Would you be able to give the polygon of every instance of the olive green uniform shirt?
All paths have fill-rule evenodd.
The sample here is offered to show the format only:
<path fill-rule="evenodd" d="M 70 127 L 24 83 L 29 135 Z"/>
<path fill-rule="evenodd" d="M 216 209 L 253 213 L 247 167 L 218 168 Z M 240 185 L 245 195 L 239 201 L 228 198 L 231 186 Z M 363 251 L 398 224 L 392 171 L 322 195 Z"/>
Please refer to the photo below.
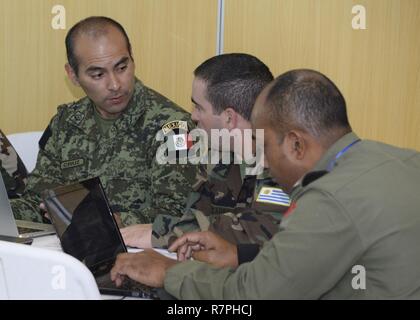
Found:
<path fill-rule="evenodd" d="M 420 298 L 420 251 L 418 247 L 420 240 L 420 156 L 418 152 L 371 141 L 362 141 L 355 144 L 335 162 L 336 155 L 347 146 L 359 138 L 353 133 L 349 133 L 336 142 L 325 154 L 313 170 L 304 176 L 292 193 L 292 207 L 282 222 L 281 229 L 263 248 L 253 261 L 239 266 L 236 270 L 214 268 L 202 262 L 194 261 L 179 264 L 168 270 L 164 283 L 166 290 L 177 298 L 189 299 L 373 299 Z M 331 161 L 336 164 L 330 172 L 325 171 Z M 359 270 L 361 266 L 364 270 L 365 286 L 361 286 L 363 275 Z"/>

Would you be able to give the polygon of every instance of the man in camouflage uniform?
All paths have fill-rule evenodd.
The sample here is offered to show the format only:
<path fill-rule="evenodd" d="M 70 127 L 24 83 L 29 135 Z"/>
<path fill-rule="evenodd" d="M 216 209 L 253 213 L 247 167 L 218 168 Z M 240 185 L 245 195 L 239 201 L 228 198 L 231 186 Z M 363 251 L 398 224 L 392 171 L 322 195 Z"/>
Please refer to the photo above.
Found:
<path fill-rule="evenodd" d="M 260 245 L 278 231 L 278 224 L 282 214 L 289 206 L 288 198 L 265 171 L 257 176 L 245 174 L 246 164 L 235 164 L 233 154 L 231 163 L 202 166 L 193 187 L 194 191 L 189 196 L 185 214 L 181 217 L 158 215 L 152 226 L 131 226 L 120 230 L 127 245 L 138 247 L 166 247 L 175 239 L 187 231 L 200 230 L 212 230 L 234 243 L 253 243 Z M 192 100 L 194 107 L 191 117 L 194 122 L 210 136 L 212 129 L 251 129 L 249 120 L 255 99 L 265 85 L 274 78 L 266 65 L 255 57 L 245 54 L 224 54 L 209 59 L 196 68 L 192 89 Z M 283 201 L 270 195 L 274 191 L 284 196 Z"/>
<path fill-rule="evenodd" d="M 0 170 L 9 198 L 13 198 L 19 196 L 24 190 L 25 186 L 27 182 L 27 171 L 24 165 L 16 151 L 10 143 L 7 138 L 5 134 L 0 130 Z"/>
<path fill-rule="evenodd" d="M 21 198 L 12 201 L 12 208 L 17 219 L 41 221 L 39 206 L 41 201 L 40 194 L 44 189 L 99 176 L 107 194 L 113 211 L 120 213 L 123 224 L 150 223 L 157 214 L 180 215 L 185 205 L 195 174 L 194 166 L 163 164 L 158 164 L 155 158 L 156 151 L 163 142 L 155 140 L 157 132 L 170 125 L 173 131 L 190 126 L 189 114 L 161 95 L 145 86 L 134 76 L 135 68 L 129 40 L 122 26 L 115 21 L 104 17 L 90 17 L 78 23 L 69 30 L 66 38 L 67 58 L 66 71 L 74 84 L 82 87 L 88 96 L 74 103 L 58 106 L 58 113 L 54 116 L 39 142 L 40 149 L 36 167 L 30 176 L 25 193 Z"/>
<path fill-rule="evenodd" d="M 219 269 L 202 261 L 228 260 L 236 255 L 235 247 L 211 232 L 195 232 L 187 234 L 177 240 L 170 249 L 183 249 L 186 244 L 193 252 L 194 261 L 179 262 L 150 250 L 140 253 L 119 255 L 110 276 L 119 286 L 125 276 L 148 285 L 165 288 L 175 298 L 186 299 L 420 299 L 420 251 L 418 247 L 420 240 L 419 198 L 420 182 L 420 152 L 373 141 L 362 140 L 353 132 L 348 121 L 345 100 L 333 82 L 320 73 L 310 70 L 293 70 L 280 76 L 262 91 L 253 110 L 252 123 L 255 128 L 264 128 L 266 157 L 271 173 L 291 196 L 292 205 L 282 221 L 280 229 L 251 262 Z"/>
<path fill-rule="evenodd" d="M 233 164 L 228 165 L 218 164 L 201 172 L 200 178 L 193 186 L 194 192 L 190 195 L 185 213 L 181 218 L 167 215 L 159 215 L 154 222 L 151 239 L 153 247 L 161 247 L 166 248 L 178 237 L 187 232 L 199 230 L 210 230 L 217 233 L 230 242 L 239 244 L 254 243 L 260 246 L 278 231 L 278 225 L 284 212 L 288 209 L 290 203 L 288 198 L 268 174 L 266 170 L 261 174 L 256 176 L 247 176 L 243 174 L 245 165 Z M 276 190 L 285 196 L 285 200 L 264 200 L 263 192 L 272 192 Z M 266 228 L 262 233 L 260 228 Z"/>

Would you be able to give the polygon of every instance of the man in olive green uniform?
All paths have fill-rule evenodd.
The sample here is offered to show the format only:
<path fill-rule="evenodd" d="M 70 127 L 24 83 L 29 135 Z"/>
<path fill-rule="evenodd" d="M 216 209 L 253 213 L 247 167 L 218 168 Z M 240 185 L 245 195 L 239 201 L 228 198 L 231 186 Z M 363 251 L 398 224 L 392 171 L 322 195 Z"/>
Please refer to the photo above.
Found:
<path fill-rule="evenodd" d="M 157 214 L 180 215 L 184 207 L 196 172 L 193 166 L 169 164 L 159 164 L 155 157 L 157 149 L 164 143 L 156 139 L 156 135 L 161 129 L 169 126 L 177 133 L 191 125 L 189 121 L 189 114 L 161 95 L 145 86 L 134 76 L 135 68 L 129 40 L 122 26 L 113 20 L 103 17 L 90 17 L 78 23 L 69 30 L 66 39 L 68 62 L 65 69 L 73 83 L 83 88 L 87 96 L 77 102 L 59 106 L 57 114 L 54 116 L 39 142 L 40 149 L 36 167 L 30 176 L 25 193 L 21 198 L 12 201 L 12 208 L 17 219 L 41 221 L 42 216 L 39 212 L 40 194 L 44 189 L 99 176 L 107 194 L 113 211 L 120 213 L 122 222 L 127 225 L 135 223 L 150 223 Z"/>
<path fill-rule="evenodd" d="M 166 290 L 177 298 L 252 299 L 335 299 L 420 298 L 420 252 L 417 245 L 420 240 L 420 196 L 420 153 L 372 141 L 362 140 L 352 131 L 347 119 L 345 101 L 340 92 L 328 78 L 317 72 L 309 70 L 294 70 L 280 76 L 262 92 L 257 100 L 252 117 L 253 127 L 265 129 L 265 155 L 272 174 L 292 199 L 292 205 L 281 224 L 281 230 L 268 241 L 253 261 L 234 268 L 218 268 L 199 261 L 178 262 L 149 251 L 139 254 L 119 255 L 111 276 L 119 285 L 122 275 L 127 275 L 141 282 L 156 286 L 164 286 Z M 209 232 L 187 234 L 176 241 L 170 249 L 183 249 L 187 244 L 193 251 L 193 257 L 205 258 L 209 254 L 232 257 L 236 248 Z"/>
<path fill-rule="evenodd" d="M 121 230 L 126 245 L 138 247 L 167 247 L 174 240 L 185 232 L 197 230 L 212 230 L 234 243 L 251 243 L 260 245 L 278 231 L 278 225 L 282 215 L 289 207 L 289 199 L 269 176 L 266 171 L 258 175 L 247 175 L 245 163 L 240 164 L 235 161 L 235 155 L 231 153 L 230 162 L 214 164 L 202 165 L 193 185 L 193 191 L 188 198 L 186 211 L 182 217 L 175 217 L 167 215 L 158 215 L 152 226 L 130 226 Z M 208 59 L 195 69 L 192 90 L 192 99 L 194 107 L 191 117 L 198 127 L 206 132 L 210 138 L 212 129 L 242 130 L 251 128 L 250 119 L 252 108 L 259 93 L 273 78 L 269 68 L 261 61 L 255 57 L 247 54 L 234 53 L 216 56 Z M 277 197 L 270 194 L 276 193 Z M 238 157 L 244 157 L 241 153 Z"/>

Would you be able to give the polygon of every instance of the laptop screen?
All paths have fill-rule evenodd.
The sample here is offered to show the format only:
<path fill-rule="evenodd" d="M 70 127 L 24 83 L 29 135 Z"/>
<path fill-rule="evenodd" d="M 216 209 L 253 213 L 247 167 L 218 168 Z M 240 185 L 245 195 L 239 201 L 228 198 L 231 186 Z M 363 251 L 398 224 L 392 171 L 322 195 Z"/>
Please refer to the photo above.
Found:
<path fill-rule="evenodd" d="M 60 239 L 63 251 L 75 257 L 86 264 L 87 267 L 93 272 L 98 267 L 105 262 L 113 262 L 118 254 L 127 251 L 103 190 L 99 178 L 94 178 L 82 182 L 46 191 L 43 196 L 45 202 L 51 219 L 56 229 L 57 234 Z"/>

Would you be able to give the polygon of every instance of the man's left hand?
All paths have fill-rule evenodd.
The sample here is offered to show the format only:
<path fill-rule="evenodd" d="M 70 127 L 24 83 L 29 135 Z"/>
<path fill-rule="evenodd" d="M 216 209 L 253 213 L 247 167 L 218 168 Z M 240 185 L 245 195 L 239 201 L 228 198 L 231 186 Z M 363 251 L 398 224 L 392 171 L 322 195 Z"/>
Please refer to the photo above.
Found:
<path fill-rule="evenodd" d="M 178 259 L 180 261 L 184 261 L 190 258 L 191 256 L 196 260 L 208 263 L 219 268 L 229 267 L 236 268 L 238 265 L 238 261 L 237 246 L 225 240 L 215 233 L 208 231 L 196 232 L 187 233 L 178 239 L 169 247 L 168 251 L 172 252 L 177 251 Z"/>

